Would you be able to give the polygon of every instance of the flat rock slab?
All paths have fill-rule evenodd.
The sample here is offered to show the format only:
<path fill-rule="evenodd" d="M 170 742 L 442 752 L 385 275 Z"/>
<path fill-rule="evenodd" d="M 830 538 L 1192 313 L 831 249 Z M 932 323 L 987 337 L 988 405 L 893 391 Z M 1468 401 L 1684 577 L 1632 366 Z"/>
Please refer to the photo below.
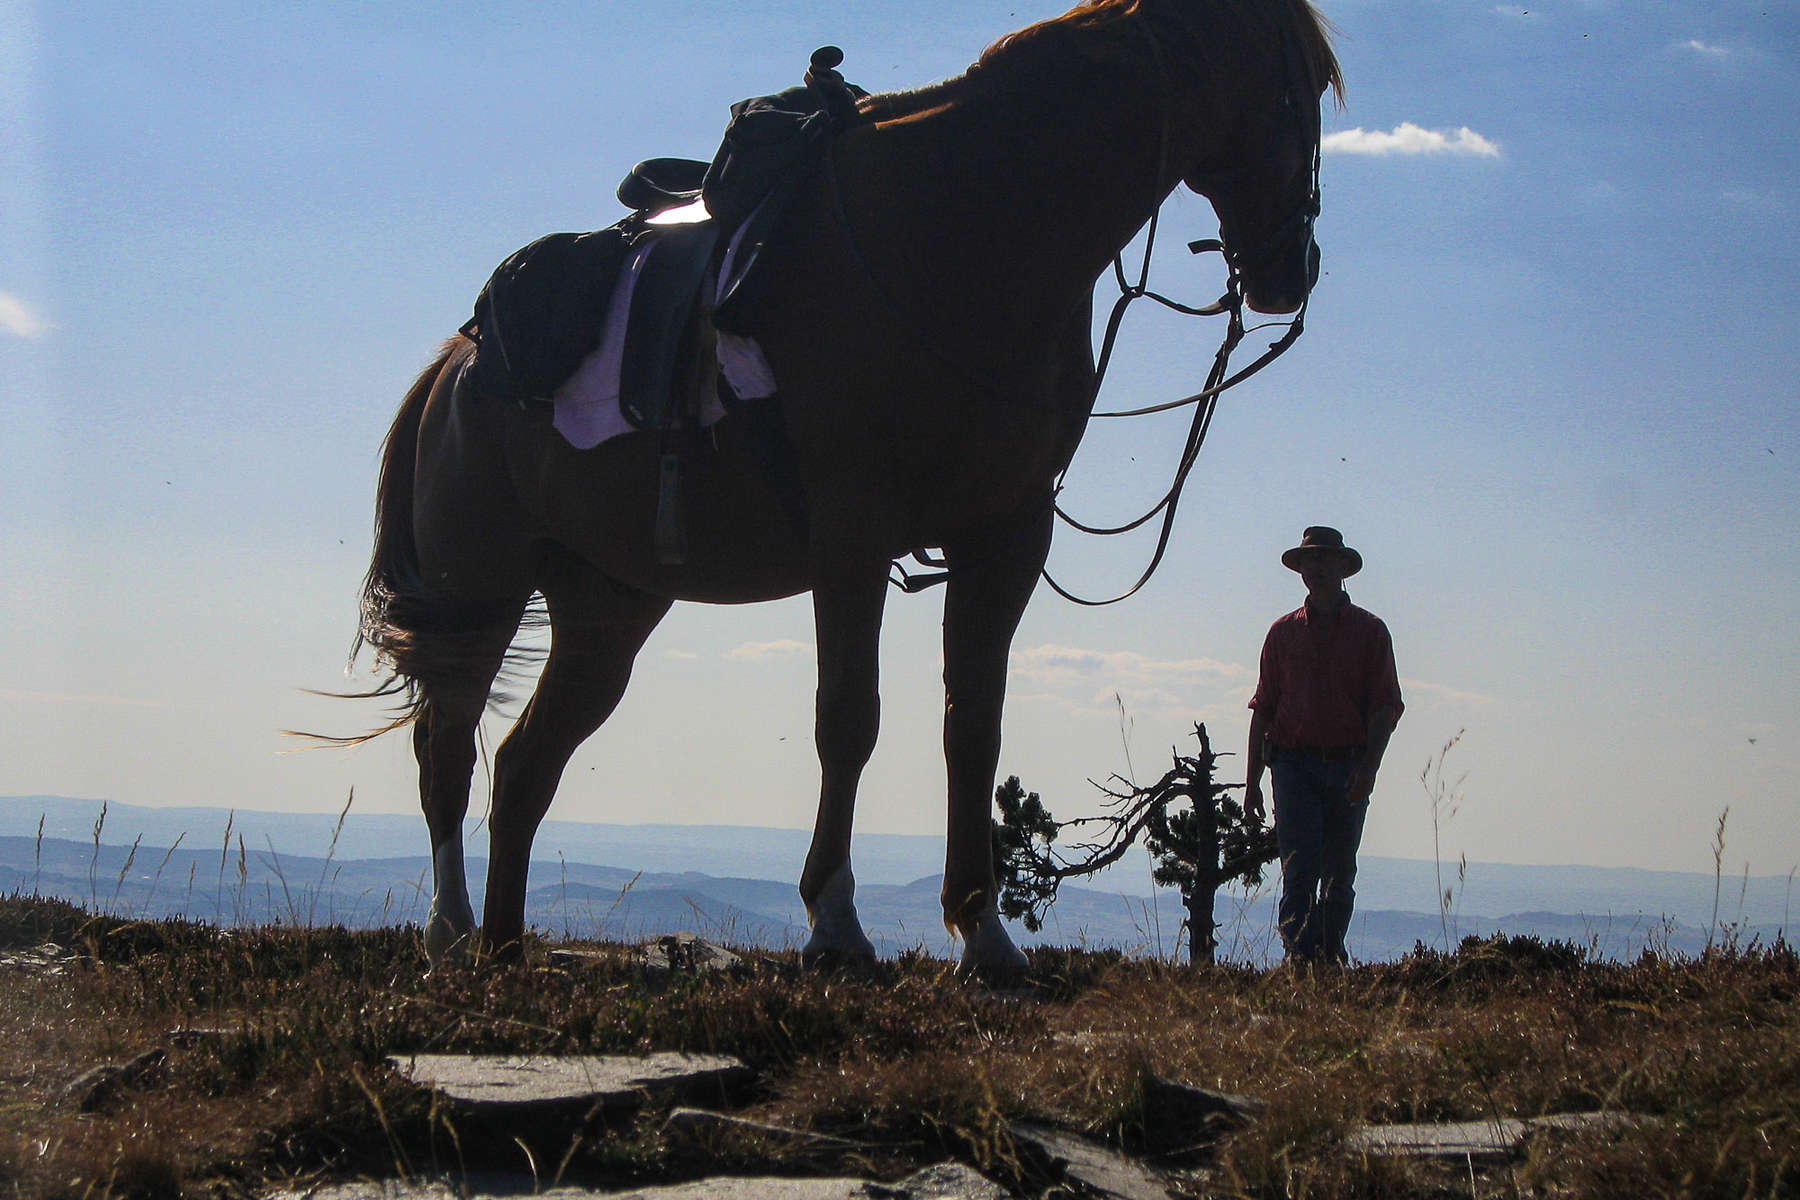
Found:
<path fill-rule="evenodd" d="M 1424 1158 L 1472 1159 L 1476 1161 L 1505 1161 L 1516 1152 L 1526 1134 L 1526 1122 L 1513 1118 L 1501 1118 L 1496 1120 L 1363 1126 L 1353 1131 L 1349 1139 L 1350 1149 L 1371 1154 Z"/>
<path fill-rule="evenodd" d="M 1604 1111 L 1596 1112 L 1553 1114 L 1525 1119 L 1508 1117 L 1484 1121 L 1363 1126 L 1351 1133 L 1350 1148 L 1370 1154 L 1428 1158 L 1470 1159 L 1479 1162 L 1505 1161 L 1520 1153 L 1526 1139 L 1542 1133 L 1573 1133 L 1618 1128 L 1644 1122 L 1647 1118 L 1626 1112 Z"/>
<path fill-rule="evenodd" d="M 1642 1114 L 1619 1111 L 1595 1111 L 1589 1112 L 1546 1115 L 1526 1120 L 1528 1135 L 1545 1132 L 1579 1133 L 1598 1130 L 1609 1130 L 1654 1123 L 1656 1119 Z"/>
<path fill-rule="evenodd" d="M 1097 1195 L 1125 1200 L 1169 1200 L 1171 1179 L 1113 1148 L 1068 1131 L 1029 1123 L 1017 1123 L 1009 1127 L 1013 1137 L 1026 1148 L 1040 1155 L 1065 1178 L 1081 1185 Z"/>
<path fill-rule="evenodd" d="M 563 1110 L 599 1106 L 604 1110 L 626 1110 L 638 1107 L 647 1099 L 715 1092 L 748 1078 L 749 1070 L 740 1060 L 727 1056 L 666 1052 L 643 1056 L 502 1056 L 427 1054 L 389 1056 L 389 1064 L 416 1085 L 434 1090 L 458 1106 L 470 1111 L 531 1113 L 548 1109 Z"/>
<path fill-rule="evenodd" d="M 457 1186 L 439 1181 L 364 1181 L 271 1192 L 266 1200 L 483 1200 L 529 1196 L 544 1200 L 820 1200 L 1008 1200 L 1011 1194 L 971 1169 L 958 1163 L 944 1163 L 920 1172 L 893 1185 L 848 1178 L 806 1179 L 775 1177 L 723 1177 L 668 1186 L 606 1192 L 567 1187 L 537 1188 L 530 1177 L 470 1177 Z"/>

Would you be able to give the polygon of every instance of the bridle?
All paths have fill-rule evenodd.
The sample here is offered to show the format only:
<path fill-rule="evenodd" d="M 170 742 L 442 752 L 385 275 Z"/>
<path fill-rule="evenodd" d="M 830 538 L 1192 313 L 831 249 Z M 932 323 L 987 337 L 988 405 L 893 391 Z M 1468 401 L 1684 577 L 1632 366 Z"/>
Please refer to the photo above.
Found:
<path fill-rule="evenodd" d="M 1290 21 L 1282 24 L 1282 55 L 1285 80 L 1284 107 L 1297 124 L 1301 144 L 1311 146 L 1310 194 L 1260 241 L 1243 248 L 1228 247 L 1221 239 L 1203 239 L 1188 243 L 1190 253 L 1219 252 L 1227 266 L 1227 287 L 1221 298 L 1205 306 L 1189 306 L 1148 288 L 1148 278 L 1160 216 L 1160 207 L 1148 223 L 1141 263 L 1135 281 L 1128 279 L 1122 251 L 1114 260 L 1114 278 L 1120 292 L 1109 317 L 1097 359 L 1092 391 L 1098 398 L 1126 311 L 1137 301 L 1145 298 L 1180 314 L 1199 317 L 1227 314 L 1227 328 L 1202 389 L 1176 400 L 1132 409 L 1091 414 L 1091 418 L 1135 417 L 1196 405 L 1173 480 L 1161 499 L 1139 518 L 1118 526 L 1091 526 L 1070 515 L 1053 499 L 1055 516 L 1081 532 L 1099 536 L 1119 535 L 1139 528 L 1161 513 L 1163 517 L 1152 558 L 1129 589 L 1106 600 L 1089 599 L 1069 592 L 1044 568 L 1042 578 L 1061 597 L 1082 606 L 1098 607 L 1120 602 L 1145 587 L 1166 554 L 1179 500 L 1209 430 L 1219 395 L 1261 371 L 1293 345 L 1303 332 L 1317 260 L 1307 263 L 1308 283 L 1299 307 L 1289 320 L 1268 322 L 1254 327 L 1284 326 L 1284 332 L 1256 359 L 1232 374 L 1229 358 L 1249 331 L 1242 320 L 1244 267 L 1272 256 L 1291 236 L 1302 235 L 1310 253 L 1317 254 L 1312 230 L 1320 209 L 1320 124 L 1318 102 Z M 1159 150 L 1158 193 L 1166 176 L 1171 113 L 1168 78 L 1156 32 L 1146 21 L 1141 27 L 1153 46 L 1153 56 L 1164 84 L 1162 146 Z M 1241 167 L 1208 172 L 1198 177 L 1198 190 L 1209 196 L 1225 192 L 1229 178 L 1246 170 Z M 1067 466 L 1055 483 L 1054 494 L 1061 495 Z"/>

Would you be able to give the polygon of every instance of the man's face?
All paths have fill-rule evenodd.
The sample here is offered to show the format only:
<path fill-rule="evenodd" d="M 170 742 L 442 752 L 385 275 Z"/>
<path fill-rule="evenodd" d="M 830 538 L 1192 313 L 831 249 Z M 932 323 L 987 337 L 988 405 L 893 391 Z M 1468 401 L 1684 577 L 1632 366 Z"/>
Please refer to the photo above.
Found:
<path fill-rule="evenodd" d="M 1310 595 L 1323 598 L 1334 596 L 1341 590 L 1342 582 L 1345 577 L 1340 559 L 1331 555 L 1317 555 L 1302 566 L 1300 573 Z"/>

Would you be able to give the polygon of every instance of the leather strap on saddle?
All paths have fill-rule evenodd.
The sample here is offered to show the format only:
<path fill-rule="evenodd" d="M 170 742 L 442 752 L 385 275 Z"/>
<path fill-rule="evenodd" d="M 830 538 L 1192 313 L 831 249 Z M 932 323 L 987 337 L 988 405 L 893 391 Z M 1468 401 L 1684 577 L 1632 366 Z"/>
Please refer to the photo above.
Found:
<path fill-rule="evenodd" d="M 638 238 L 652 240 L 632 295 L 620 375 L 620 408 L 627 420 L 640 430 L 665 427 L 673 399 L 676 367 L 692 329 L 704 283 L 719 239 L 719 226 L 715 221 L 648 228 Z"/>

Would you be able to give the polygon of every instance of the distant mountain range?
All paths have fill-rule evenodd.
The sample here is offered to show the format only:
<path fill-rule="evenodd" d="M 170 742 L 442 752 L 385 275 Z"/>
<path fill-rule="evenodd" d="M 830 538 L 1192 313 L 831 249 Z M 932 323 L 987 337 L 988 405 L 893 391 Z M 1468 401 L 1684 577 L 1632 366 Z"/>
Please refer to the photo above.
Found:
<path fill-rule="evenodd" d="M 340 924 L 357 927 L 422 921 L 429 902 L 430 864 L 420 817 L 383 814 L 309 814 L 105 804 L 59 796 L 0 797 L 0 894 L 37 892 L 105 911 L 151 919 L 176 915 L 219 924 Z M 1437 909 L 1437 865 L 1430 862 L 1369 857 L 1362 861 L 1352 953 L 1364 962 L 1396 958 L 1420 942 L 1436 947 L 1470 934 L 1518 933 L 1571 942 L 1608 957 L 1634 958 L 1643 948 L 1693 955 L 1730 926 L 1739 940 L 1771 941 L 1788 925 L 1789 879 L 1781 877 L 1721 880 L 1716 924 L 1712 875 L 1627 869 L 1470 863 L 1452 913 Z M 545 823 L 538 837 L 526 917 L 550 935 L 630 941 L 685 930 L 738 945 L 779 948 L 803 943 L 806 918 L 794 886 L 809 838 L 805 831 L 743 827 Z M 938 908 L 941 838 L 874 834 L 856 838 L 857 904 L 871 936 L 884 954 L 919 948 L 942 956 L 954 952 Z M 1144 859 L 1077 887 L 1065 885 L 1040 934 L 1015 930 L 1021 941 L 1172 954 L 1179 948 L 1183 913 L 1175 893 L 1150 887 Z M 1280 953 L 1273 931 L 1273 885 L 1252 896 L 1221 890 L 1217 907 L 1223 956 L 1262 964 Z M 485 839 L 471 825 L 469 869 L 479 908 Z"/>

